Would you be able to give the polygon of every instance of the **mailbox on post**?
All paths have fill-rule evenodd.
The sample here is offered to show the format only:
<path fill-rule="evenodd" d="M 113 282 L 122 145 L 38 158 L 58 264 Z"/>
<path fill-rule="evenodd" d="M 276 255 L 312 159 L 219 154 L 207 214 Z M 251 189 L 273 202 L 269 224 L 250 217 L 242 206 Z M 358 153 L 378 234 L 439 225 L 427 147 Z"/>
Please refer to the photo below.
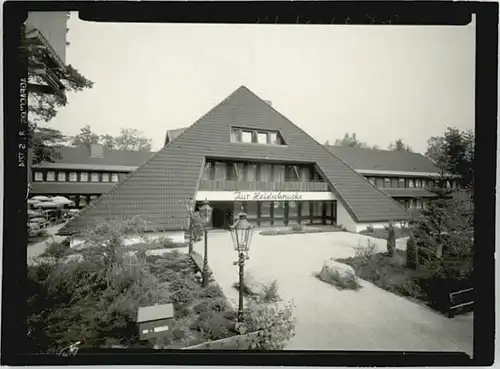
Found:
<path fill-rule="evenodd" d="M 138 310 L 138 316 L 137 320 L 139 332 L 139 340 L 145 340 L 162 336 L 170 331 L 174 316 L 174 311 L 173 304 L 164 304 L 162 305 L 156 305 L 144 307 L 140 307 Z"/>

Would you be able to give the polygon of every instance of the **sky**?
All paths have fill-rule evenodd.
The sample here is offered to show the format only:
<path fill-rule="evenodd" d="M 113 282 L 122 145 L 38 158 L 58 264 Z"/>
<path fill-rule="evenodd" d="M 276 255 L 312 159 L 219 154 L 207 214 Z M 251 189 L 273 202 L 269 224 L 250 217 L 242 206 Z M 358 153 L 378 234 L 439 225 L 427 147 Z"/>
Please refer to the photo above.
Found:
<path fill-rule="evenodd" d="M 347 132 L 355 132 L 360 140 L 384 148 L 399 137 L 417 152 L 425 152 L 427 138 L 443 134 L 448 125 L 467 130 L 474 128 L 475 22 L 465 26 L 423 26 L 287 25 L 241 25 L 114 23 L 96 23 L 79 20 L 74 12 L 68 22 L 67 64 L 71 64 L 95 84 L 92 89 L 68 94 L 68 103 L 48 125 L 72 136 L 87 124 L 96 133 L 118 135 L 121 128 L 136 128 L 153 141 L 153 150 L 162 148 L 167 130 L 190 125 L 243 84 L 263 99 L 272 101 L 273 107 L 321 143 L 328 140 L 332 143 Z"/>

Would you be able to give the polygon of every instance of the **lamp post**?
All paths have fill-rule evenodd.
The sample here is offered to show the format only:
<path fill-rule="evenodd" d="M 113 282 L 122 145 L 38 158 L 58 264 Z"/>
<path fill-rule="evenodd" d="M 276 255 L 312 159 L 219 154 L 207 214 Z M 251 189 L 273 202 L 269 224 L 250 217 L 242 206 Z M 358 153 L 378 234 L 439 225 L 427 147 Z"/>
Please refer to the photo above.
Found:
<path fill-rule="evenodd" d="M 200 209 L 200 214 L 202 221 L 204 225 L 204 256 L 202 273 L 203 277 L 203 281 L 202 283 L 203 287 L 208 287 L 208 244 L 207 229 L 211 219 L 212 213 L 212 208 L 207 200 L 205 200 L 202 207 Z"/>
<path fill-rule="evenodd" d="M 189 239 L 189 254 L 191 255 L 193 251 L 193 216 L 196 203 L 194 199 L 190 197 L 187 202 L 186 204 L 189 216 L 189 227 L 188 231 Z"/>
<path fill-rule="evenodd" d="M 253 232 L 253 228 L 247 219 L 247 214 L 243 212 L 238 214 L 238 218 L 234 225 L 230 227 L 233 244 L 234 248 L 238 255 L 238 260 L 233 263 L 239 266 L 239 298 L 238 317 L 238 321 L 241 322 L 243 317 L 243 301 L 244 269 L 245 261 L 249 259 L 248 254 L 249 249 Z"/>

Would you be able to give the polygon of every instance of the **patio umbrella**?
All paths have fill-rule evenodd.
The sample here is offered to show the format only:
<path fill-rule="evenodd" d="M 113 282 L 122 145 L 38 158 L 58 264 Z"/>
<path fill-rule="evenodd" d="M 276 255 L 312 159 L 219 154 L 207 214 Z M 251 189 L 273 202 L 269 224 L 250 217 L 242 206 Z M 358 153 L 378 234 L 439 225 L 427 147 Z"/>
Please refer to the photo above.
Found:
<path fill-rule="evenodd" d="M 74 202 L 65 197 L 61 196 L 55 196 L 50 199 L 52 202 L 60 204 L 70 204 Z"/>
<path fill-rule="evenodd" d="M 50 201 L 51 199 L 49 197 L 45 196 L 35 196 L 31 198 L 31 200 L 46 201 Z"/>
<path fill-rule="evenodd" d="M 62 204 L 54 203 L 56 202 L 47 201 L 45 202 L 41 202 L 37 204 L 34 205 L 34 207 L 45 208 L 57 208 L 62 206 Z"/>

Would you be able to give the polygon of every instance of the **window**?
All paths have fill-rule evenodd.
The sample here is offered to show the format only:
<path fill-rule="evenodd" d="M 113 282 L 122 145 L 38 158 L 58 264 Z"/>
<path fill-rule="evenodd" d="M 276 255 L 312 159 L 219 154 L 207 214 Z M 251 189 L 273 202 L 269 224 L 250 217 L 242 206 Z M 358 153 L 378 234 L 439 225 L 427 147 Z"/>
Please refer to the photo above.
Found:
<path fill-rule="evenodd" d="M 311 171 L 309 167 L 302 167 L 300 170 L 300 174 L 301 182 L 309 182 L 311 179 Z"/>
<path fill-rule="evenodd" d="M 398 188 L 398 178 L 391 178 L 391 187 L 394 188 Z"/>
<path fill-rule="evenodd" d="M 227 169 L 226 167 L 227 173 L 227 180 L 238 180 L 238 177 L 236 169 L 236 164 L 234 163 L 227 163 Z"/>
<path fill-rule="evenodd" d="M 64 182 L 66 181 L 66 173 L 64 172 L 58 172 L 57 181 Z"/>
<path fill-rule="evenodd" d="M 258 203 L 253 201 L 249 202 L 246 202 L 246 212 L 248 216 L 248 218 L 253 220 L 257 219 L 258 215 Z"/>
<path fill-rule="evenodd" d="M 257 135 L 257 142 L 261 144 L 267 144 L 268 142 L 268 133 L 266 132 L 258 132 Z"/>
<path fill-rule="evenodd" d="M 76 182 L 77 180 L 77 173 L 75 172 L 70 172 L 69 175 L 69 181 L 72 182 Z"/>
<path fill-rule="evenodd" d="M 91 173 L 91 182 L 99 182 L 99 174 L 97 173 Z"/>
<path fill-rule="evenodd" d="M 270 135 L 270 144 L 282 144 L 277 140 L 279 140 L 278 136 L 276 132 L 271 132 Z"/>
<path fill-rule="evenodd" d="M 288 165 L 287 167 L 286 165 L 285 180 L 286 181 L 298 181 L 300 177 L 299 172 L 297 166 L 293 165 Z"/>
<path fill-rule="evenodd" d="M 111 181 L 114 182 L 118 182 L 119 180 L 119 178 L 118 173 L 112 173 L 111 177 Z"/>
<path fill-rule="evenodd" d="M 390 178 L 384 178 L 384 187 L 389 188 L 391 187 L 391 182 Z"/>
<path fill-rule="evenodd" d="M 415 187 L 417 188 L 421 188 L 422 186 L 421 180 L 415 180 Z"/>
<path fill-rule="evenodd" d="M 414 188 L 414 180 L 408 180 L 408 187 L 410 188 Z"/>
<path fill-rule="evenodd" d="M 368 179 L 371 184 L 374 185 L 375 185 L 375 178 L 373 177 L 369 177 Z"/>
<path fill-rule="evenodd" d="M 314 217 L 318 217 L 322 216 L 322 202 L 314 201 L 312 202 L 313 206 L 312 214 Z"/>
<path fill-rule="evenodd" d="M 301 203 L 301 215 L 304 219 L 304 217 L 308 218 L 310 214 L 310 202 L 305 201 Z"/>
<path fill-rule="evenodd" d="M 102 173 L 102 182 L 109 182 L 110 179 L 109 174 L 110 173 Z"/>
<path fill-rule="evenodd" d="M 244 164 L 242 163 L 235 163 L 234 166 L 237 180 L 242 181 L 246 180 L 245 179 Z"/>
<path fill-rule="evenodd" d="M 261 164 L 260 166 L 260 170 L 259 181 L 266 182 L 272 182 L 272 178 L 271 173 L 272 168 L 271 165 L 265 164 Z"/>
<path fill-rule="evenodd" d="M 285 166 L 283 165 L 274 165 L 274 182 L 284 182 L 285 180 Z"/>
<path fill-rule="evenodd" d="M 241 142 L 242 139 L 241 134 L 241 129 L 233 128 L 231 130 L 231 141 L 234 142 Z"/>
<path fill-rule="evenodd" d="M 284 218 L 285 212 L 285 202 L 281 201 L 277 201 L 275 202 L 274 203 L 274 218 Z"/>
<path fill-rule="evenodd" d="M 290 218 L 294 217 L 298 217 L 298 206 L 297 202 L 293 201 L 290 201 L 289 204 L 289 216 Z"/>
<path fill-rule="evenodd" d="M 397 187 L 401 188 L 405 188 L 405 179 L 403 178 L 399 178 L 399 186 Z"/>
<path fill-rule="evenodd" d="M 34 175 L 34 180 L 37 181 L 43 181 L 43 173 L 41 172 L 35 172 Z"/>
<path fill-rule="evenodd" d="M 231 130 L 231 142 L 236 142 L 251 143 L 262 144 L 285 145 L 285 144 L 279 132 L 275 131 L 267 131 L 254 129 L 233 127 Z"/>
<path fill-rule="evenodd" d="M 80 174 L 80 181 L 83 182 L 88 182 L 88 173 L 84 172 L 83 172 L 81 173 Z"/>
<path fill-rule="evenodd" d="M 206 163 L 205 164 L 204 171 L 202 177 L 203 180 L 211 180 L 212 178 L 212 174 L 211 170 L 212 166 L 212 163 L 208 162 Z"/>
<path fill-rule="evenodd" d="M 380 188 L 382 188 L 384 183 L 383 179 L 381 178 L 376 178 L 376 186 Z"/>
<path fill-rule="evenodd" d="M 214 166 L 214 179 L 217 180 L 226 180 L 226 164 L 221 162 L 217 162 Z"/>
<path fill-rule="evenodd" d="M 241 141 L 245 143 L 252 143 L 252 132 L 250 131 L 242 131 L 241 137 L 242 137 Z"/>
<path fill-rule="evenodd" d="M 257 181 L 257 165 L 255 164 L 248 164 L 247 167 L 246 180 L 250 182 L 254 182 Z"/>
<path fill-rule="evenodd" d="M 271 215 L 271 202 L 265 201 L 263 202 L 261 202 L 261 217 L 270 217 Z"/>

